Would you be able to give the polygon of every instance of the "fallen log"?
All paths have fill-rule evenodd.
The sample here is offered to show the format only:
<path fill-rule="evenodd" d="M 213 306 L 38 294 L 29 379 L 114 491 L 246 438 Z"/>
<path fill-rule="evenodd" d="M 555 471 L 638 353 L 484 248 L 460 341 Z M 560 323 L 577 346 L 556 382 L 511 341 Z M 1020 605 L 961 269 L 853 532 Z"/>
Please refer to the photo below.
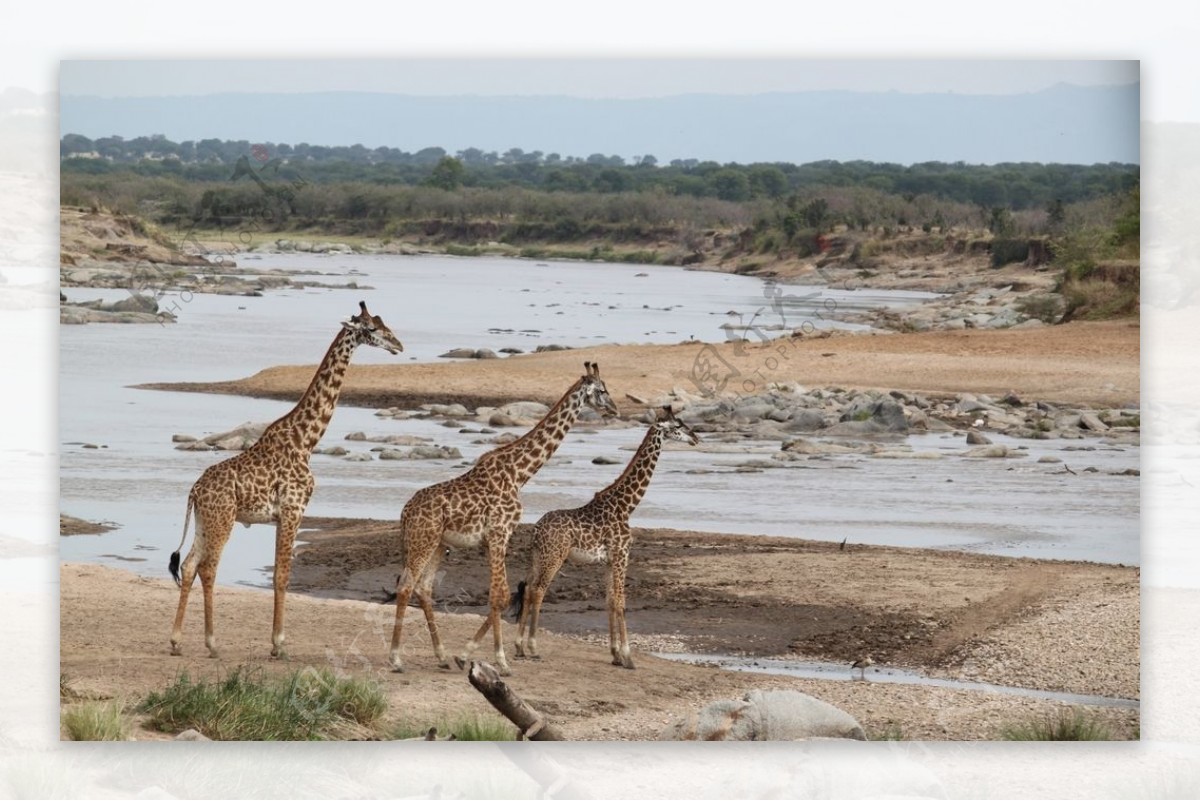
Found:
<path fill-rule="evenodd" d="M 493 666 L 485 662 L 472 662 L 468 675 L 471 685 L 481 693 L 495 709 L 516 725 L 523 739 L 539 741 L 561 741 L 566 739 L 556 727 L 546 721 L 542 714 L 531 707 L 507 686 Z"/>

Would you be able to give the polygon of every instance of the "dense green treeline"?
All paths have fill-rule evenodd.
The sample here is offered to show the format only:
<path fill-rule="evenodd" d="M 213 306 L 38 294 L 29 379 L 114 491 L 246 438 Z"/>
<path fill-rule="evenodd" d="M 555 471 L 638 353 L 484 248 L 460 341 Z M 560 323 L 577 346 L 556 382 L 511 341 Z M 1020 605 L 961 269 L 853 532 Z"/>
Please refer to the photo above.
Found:
<path fill-rule="evenodd" d="M 1013 164 L 979 165 L 933 162 L 905 165 L 861 161 L 837 162 L 742 164 L 682 159 L 661 166 L 652 154 L 630 158 L 595 153 L 585 158 L 513 148 L 503 153 L 469 148 L 451 155 L 438 146 L 410 153 L 387 147 L 294 145 L 209 139 L 176 143 L 159 136 L 134 138 L 108 137 L 93 140 L 70 133 L 60 139 L 63 179 L 82 176 L 161 179 L 168 185 L 197 184 L 227 185 L 236 178 L 257 177 L 266 182 L 292 185 L 361 185 L 360 195 L 376 187 L 432 187 L 447 190 L 469 189 L 498 190 L 510 188 L 578 194 L 656 193 L 658 197 L 667 196 L 714 199 L 734 203 L 770 201 L 830 188 L 866 189 L 911 200 L 918 196 L 978 207 L 1002 207 L 1015 211 L 1044 209 L 1054 202 L 1070 204 L 1128 192 L 1139 183 L 1139 166 L 1124 164 Z"/>

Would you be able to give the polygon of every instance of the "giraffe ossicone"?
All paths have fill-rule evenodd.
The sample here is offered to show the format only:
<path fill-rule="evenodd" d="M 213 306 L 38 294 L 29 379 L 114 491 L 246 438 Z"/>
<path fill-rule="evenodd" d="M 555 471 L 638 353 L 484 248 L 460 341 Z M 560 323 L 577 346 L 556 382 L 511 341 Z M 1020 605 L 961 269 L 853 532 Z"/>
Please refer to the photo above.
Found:
<path fill-rule="evenodd" d="M 625 585 L 632 537 L 629 520 L 648 488 L 665 442 L 671 440 L 697 445 L 699 440 L 694 431 L 675 416 L 669 406 L 664 406 L 657 414 L 638 449 L 619 477 L 582 507 L 548 512 L 533 526 L 531 563 L 528 576 L 515 599 L 518 631 L 515 649 L 517 657 L 538 658 L 536 642 L 537 621 L 545 594 L 560 568 L 567 561 L 577 564 L 606 564 L 607 605 L 610 649 L 613 665 L 634 668 L 628 640 L 625 615 Z"/>
<path fill-rule="evenodd" d="M 403 619 L 411 596 L 415 595 L 423 612 L 438 665 L 447 669 L 451 666 L 438 632 L 433 609 L 433 585 L 445 547 L 485 547 L 490 569 L 489 614 L 456 661 L 461 669 L 490 627 L 494 634 L 495 662 L 500 675 L 511 675 L 503 647 L 501 616 L 509 596 L 505 564 L 506 548 L 521 515 L 520 488 L 552 457 L 585 406 L 614 417 L 618 412 L 600 375 L 597 363 L 585 362 L 585 373 L 562 396 L 535 427 L 514 442 L 483 454 L 467 473 L 417 491 L 404 506 L 400 520 L 401 571 L 397 583 L 395 619 L 389 661 L 396 672 L 404 671 L 401 649 Z"/>
<path fill-rule="evenodd" d="M 272 656 L 284 657 L 284 610 L 296 533 L 316 483 L 309 467 L 311 453 L 322 437 L 334 412 L 351 356 L 358 346 L 366 344 L 396 354 L 404 350 L 401 342 L 378 316 L 370 314 L 364 301 L 359 303 L 360 313 L 342 323 L 310 383 L 293 410 L 269 425 L 254 444 L 240 454 L 207 468 L 190 490 L 180 546 L 170 557 L 169 569 L 181 590 L 170 642 L 172 655 L 181 654 L 182 629 L 190 590 L 198 574 L 204 594 L 205 642 L 211 657 L 218 656 L 214 632 L 213 592 L 219 559 L 235 523 L 276 523 Z M 180 563 L 180 555 L 194 512 L 196 525 L 192 548 Z"/>

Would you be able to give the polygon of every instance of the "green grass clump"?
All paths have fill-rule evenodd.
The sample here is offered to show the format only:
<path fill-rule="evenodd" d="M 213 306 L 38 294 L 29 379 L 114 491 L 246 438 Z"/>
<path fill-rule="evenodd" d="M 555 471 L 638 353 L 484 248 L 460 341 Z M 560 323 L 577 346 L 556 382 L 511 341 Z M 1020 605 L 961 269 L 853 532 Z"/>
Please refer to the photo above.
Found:
<path fill-rule="evenodd" d="M 184 672 L 162 692 L 151 693 L 138 708 L 149 715 L 149 724 L 161 731 L 176 733 L 193 727 L 213 740 L 310 740 L 333 739 L 353 734 L 356 727 L 369 728 L 381 718 L 387 706 L 382 689 L 373 682 L 359 678 L 339 678 L 327 669 L 317 670 L 309 668 L 276 678 L 266 678 L 256 671 L 248 671 L 238 667 L 222 680 L 211 682 L 195 682 Z"/>
<path fill-rule="evenodd" d="M 889 721 L 883 728 L 868 732 L 868 739 L 874 741 L 901 741 L 905 740 L 902 728 L 899 724 L 894 721 Z"/>
<path fill-rule="evenodd" d="M 463 715 L 451 720 L 442 720 L 434 724 L 421 725 L 410 721 L 401 721 L 388 730 L 386 738 L 397 740 L 424 737 L 431 725 L 437 728 L 437 737 L 442 738 L 453 735 L 456 740 L 465 741 L 511 741 L 517 739 L 516 729 L 509 721 L 497 715 L 476 715 Z"/>
<path fill-rule="evenodd" d="M 130 720 L 123 714 L 122 704 L 112 701 L 106 702 L 86 702 L 67 707 L 62 713 L 62 724 L 71 739 L 77 741 L 123 741 L 129 738 L 131 730 Z"/>
<path fill-rule="evenodd" d="M 1056 715 L 1030 722 L 1007 727 L 1001 732 L 1002 739 L 1013 741 L 1105 741 L 1111 739 L 1109 730 L 1103 723 L 1077 709 L 1062 710 Z"/>

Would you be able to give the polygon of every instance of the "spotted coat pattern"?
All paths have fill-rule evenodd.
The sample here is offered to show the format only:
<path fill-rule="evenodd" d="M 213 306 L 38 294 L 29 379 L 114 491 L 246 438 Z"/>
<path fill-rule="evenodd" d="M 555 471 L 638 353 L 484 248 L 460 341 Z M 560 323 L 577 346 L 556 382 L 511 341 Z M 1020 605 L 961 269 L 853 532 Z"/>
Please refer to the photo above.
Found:
<path fill-rule="evenodd" d="M 700 442 L 693 431 L 664 407 L 624 471 L 613 483 L 596 494 L 590 502 L 578 508 L 547 512 L 534 526 L 532 536 L 532 561 L 519 609 L 518 632 L 515 648 L 517 657 L 538 658 L 536 642 L 537 621 L 544 596 L 557 573 L 567 560 L 575 564 L 605 564 L 610 645 L 612 664 L 632 669 L 634 665 L 629 648 L 625 617 L 625 584 L 632 538 L 629 519 L 648 489 L 665 440 L 673 440 L 695 445 Z"/>
<path fill-rule="evenodd" d="M 240 454 L 207 468 L 189 492 L 183 535 L 179 548 L 171 555 L 170 568 L 180 586 L 180 596 L 170 641 L 172 654 L 180 655 L 184 619 L 191 587 L 199 574 L 204 595 L 205 641 L 211 657 L 218 656 L 214 633 L 213 590 L 220 556 L 236 521 L 244 524 L 275 523 L 274 604 L 271 656 L 284 657 L 284 607 L 296 534 L 316 482 L 308 466 L 310 455 L 326 430 L 336 406 L 350 358 L 357 347 L 364 343 L 398 354 L 404 347 L 379 317 L 368 313 L 365 303 L 360 303 L 361 313 L 343 323 L 301 399 L 290 412 L 269 425 L 257 442 Z M 179 556 L 193 512 L 196 520 L 194 542 L 180 569 Z"/>
<path fill-rule="evenodd" d="M 433 584 L 445 548 L 483 547 L 487 553 L 490 573 L 489 614 L 456 661 L 462 668 L 489 628 L 493 630 L 496 668 L 503 675 L 511 675 L 503 647 L 500 617 L 509 596 L 505 560 L 508 542 L 521 517 L 520 489 L 555 452 L 586 405 L 610 416 L 617 411 L 599 374 L 598 366 L 586 361 L 586 374 L 576 381 L 535 427 L 516 441 L 484 454 L 466 474 L 419 490 L 406 504 L 400 518 L 401 571 L 397 584 L 395 620 L 389 662 L 397 673 L 404 670 L 401 654 L 402 624 L 410 597 L 414 595 L 422 608 L 436 658 L 443 669 L 450 666 L 435 622 L 433 610 Z"/>

